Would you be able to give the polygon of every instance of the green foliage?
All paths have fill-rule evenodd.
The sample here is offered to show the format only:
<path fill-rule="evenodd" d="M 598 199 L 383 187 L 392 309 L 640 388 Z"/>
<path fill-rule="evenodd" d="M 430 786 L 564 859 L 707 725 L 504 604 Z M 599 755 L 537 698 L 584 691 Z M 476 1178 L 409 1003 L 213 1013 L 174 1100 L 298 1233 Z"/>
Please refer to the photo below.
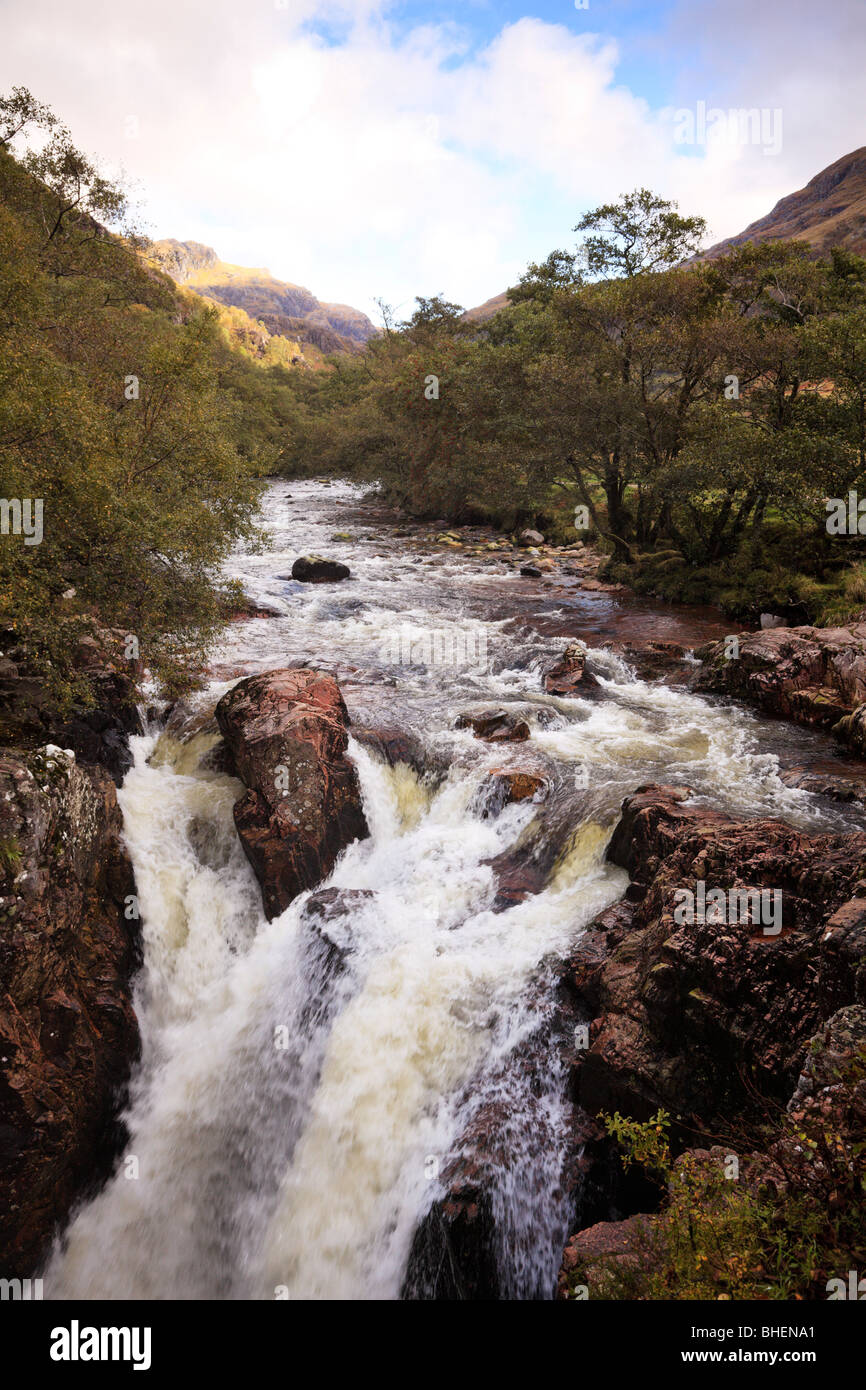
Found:
<path fill-rule="evenodd" d="M 619 202 L 605 204 L 585 214 L 573 230 L 586 233 L 579 256 L 591 276 L 630 277 L 649 272 L 667 270 L 698 250 L 706 230 L 706 221 L 699 217 L 684 218 L 676 210 L 676 205 L 661 199 L 644 187 L 621 197 Z"/>
<path fill-rule="evenodd" d="M 260 366 L 226 330 L 225 312 L 181 292 L 139 257 L 136 239 L 108 232 L 101 220 L 117 223 L 127 212 L 126 199 L 73 144 L 56 117 L 20 88 L 0 103 L 0 236 L 7 251 L 0 266 L 0 494 L 7 499 L 42 500 L 42 541 L 27 545 L 22 534 L 0 534 L 0 616 L 25 642 L 32 662 L 62 699 L 84 691 L 75 661 L 78 643 L 95 625 L 134 634 L 141 654 L 129 674 L 148 668 L 172 692 L 189 680 L 236 594 L 218 575 L 226 550 L 251 535 L 261 474 L 283 462 L 297 408 L 286 366 L 266 360 Z M 40 138 L 31 150 L 18 148 L 34 125 Z"/>
<path fill-rule="evenodd" d="M 709 263 L 681 265 L 703 234 L 703 223 L 642 189 L 581 218 L 582 246 L 573 252 L 558 250 L 528 270 L 510 294 L 511 306 L 482 325 L 466 319 L 440 296 L 419 300 L 416 312 L 399 327 L 385 311 L 385 330 L 354 363 L 300 389 L 292 468 L 324 467 L 382 480 L 389 496 L 418 514 L 458 519 L 482 515 L 503 525 L 542 519 L 559 542 L 575 538 L 567 519 L 577 504 L 588 509 L 593 534 L 612 550 L 610 575 L 665 598 L 717 602 L 747 621 L 769 607 L 804 620 L 853 609 L 858 588 L 845 571 L 863 558 L 858 538 L 827 536 L 825 499 L 866 487 L 866 261 L 843 251 L 817 261 L 800 242 L 747 245 Z"/>
<path fill-rule="evenodd" d="M 618 1111 L 603 1117 L 607 1132 L 621 1146 L 623 1167 L 627 1169 L 634 1164 L 640 1165 L 653 1180 L 666 1183 L 670 1175 L 671 1155 L 669 1140 L 670 1115 L 661 1107 L 655 1115 L 645 1122 L 639 1122 L 624 1116 Z"/>
<path fill-rule="evenodd" d="M 665 1191 L 661 1212 L 646 1219 L 637 1260 L 603 1263 L 592 1269 L 593 1295 L 617 1299 L 747 1299 L 778 1300 L 826 1298 L 827 1281 L 866 1264 L 866 1141 L 820 1106 L 794 1116 L 786 1113 L 770 1154 L 732 1168 L 724 1149 L 688 1151 L 674 1159 L 670 1143 L 670 1116 L 661 1110 L 644 1123 L 617 1114 L 601 1116 L 609 1133 L 621 1147 L 624 1165 L 638 1164 Z M 866 1057 L 861 1053 L 839 1074 L 839 1083 L 856 1087 L 866 1073 Z M 586 1271 L 579 1269 L 572 1276 L 576 1283 L 585 1282 Z"/>
<path fill-rule="evenodd" d="M 0 872 L 3 876 L 13 878 L 17 872 L 22 862 L 22 853 L 17 840 L 14 836 L 0 837 Z"/>

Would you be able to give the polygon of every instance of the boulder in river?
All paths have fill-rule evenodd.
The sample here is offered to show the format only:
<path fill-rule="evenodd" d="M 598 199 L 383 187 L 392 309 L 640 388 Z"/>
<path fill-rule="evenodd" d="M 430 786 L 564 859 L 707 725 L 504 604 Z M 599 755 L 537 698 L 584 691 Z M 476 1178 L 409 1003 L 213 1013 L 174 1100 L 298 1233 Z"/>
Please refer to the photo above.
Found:
<path fill-rule="evenodd" d="M 590 688 L 597 688 L 599 683 L 595 677 L 586 670 L 587 651 L 585 647 L 578 643 L 573 643 L 566 648 L 560 659 L 545 673 L 544 684 L 546 692 L 554 695 L 567 696 L 577 691 L 581 693 Z"/>
<path fill-rule="evenodd" d="M 528 528 L 519 533 L 519 544 L 524 547 L 536 547 L 544 544 L 544 536 L 534 529 Z"/>
<path fill-rule="evenodd" d="M 455 727 L 459 729 L 471 728 L 476 737 L 487 742 L 517 742 L 529 739 L 531 730 L 525 720 L 510 712 L 501 710 L 479 712 L 478 714 L 462 713 L 457 717 Z"/>
<path fill-rule="evenodd" d="M 306 583 L 326 583 L 342 581 L 350 577 L 350 571 L 347 565 L 340 562 L 317 555 L 304 555 L 295 560 L 291 572 L 291 579 Z"/>
<path fill-rule="evenodd" d="M 338 686 L 331 677 L 312 669 L 281 669 L 246 678 L 225 695 L 216 707 L 216 718 L 230 751 L 236 771 L 248 790 L 234 807 L 235 822 L 243 847 L 260 883 L 267 918 L 278 916 L 300 892 L 318 885 L 332 870 L 340 853 L 355 840 L 368 836 L 356 770 L 347 755 L 349 718 Z"/>
<path fill-rule="evenodd" d="M 0 1210 L 0 1273 L 5 1277 L 30 1277 L 77 1197 L 107 1173 L 120 1147 L 119 1109 L 128 1072 L 139 1051 L 139 1034 L 131 1000 L 131 978 L 138 962 L 138 916 L 132 866 L 122 841 L 122 819 L 113 782 L 106 769 L 81 765 L 72 753 L 51 744 L 26 755 L 0 757 L 0 1168 L 5 1199 Z"/>
<path fill-rule="evenodd" d="M 475 806 L 482 818 L 494 818 L 508 805 L 530 800 L 538 803 L 544 800 L 549 791 L 550 785 L 546 777 L 530 772 L 513 770 L 493 770 L 482 782 L 475 797 Z"/>

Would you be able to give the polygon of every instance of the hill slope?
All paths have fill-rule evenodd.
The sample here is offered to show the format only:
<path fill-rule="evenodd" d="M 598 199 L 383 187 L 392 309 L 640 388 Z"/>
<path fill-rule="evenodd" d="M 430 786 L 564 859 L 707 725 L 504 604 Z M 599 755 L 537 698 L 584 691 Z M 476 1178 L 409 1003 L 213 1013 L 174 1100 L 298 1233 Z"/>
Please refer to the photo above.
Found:
<path fill-rule="evenodd" d="M 714 257 L 746 242 L 760 242 L 788 239 L 808 241 L 818 253 L 826 253 L 835 245 L 861 255 L 866 254 L 866 145 L 844 156 L 817 174 L 801 189 L 781 199 L 769 214 L 751 224 L 741 233 L 711 247 L 704 255 Z"/>
<path fill-rule="evenodd" d="M 213 249 L 198 242 L 166 239 L 150 243 L 147 254 L 178 283 L 195 292 L 229 306 L 240 307 L 252 318 L 263 323 L 270 334 L 311 344 L 323 352 L 356 351 L 376 332 L 375 327 L 365 314 L 349 306 L 321 302 L 306 288 L 276 279 L 267 269 L 238 266 L 221 261 Z"/>

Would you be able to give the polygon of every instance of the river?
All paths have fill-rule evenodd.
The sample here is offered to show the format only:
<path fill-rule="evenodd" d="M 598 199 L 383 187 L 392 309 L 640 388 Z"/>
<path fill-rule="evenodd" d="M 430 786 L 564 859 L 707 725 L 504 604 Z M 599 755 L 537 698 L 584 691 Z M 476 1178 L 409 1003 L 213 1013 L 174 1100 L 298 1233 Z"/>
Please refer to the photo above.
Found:
<path fill-rule="evenodd" d="M 425 543 L 430 528 L 403 525 L 353 484 L 306 481 L 271 484 L 264 508 L 271 541 L 261 553 L 234 555 L 227 568 L 273 616 L 231 624 L 219 646 L 209 684 L 170 725 L 133 738 L 134 765 L 119 792 L 140 901 L 144 959 L 134 996 L 144 1043 L 126 1114 L 129 1144 L 111 1181 L 75 1214 L 44 1275 L 47 1297 L 95 1299 L 391 1299 L 400 1297 L 413 1235 L 442 1188 L 442 1171 L 470 1117 L 494 1092 L 511 1115 L 526 1106 L 519 1070 L 509 1067 L 549 1006 L 551 971 L 596 913 L 623 894 L 627 878 L 603 857 L 623 796 L 647 781 L 686 782 L 705 803 L 742 815 L 774 814 L 807 829 L 844 829 L 862 823 L 854 810 L 784 785 L 784 767 L 833 760 L 830 740 L 667 685 L 639 680 L 605 641 L 655 639 L 696 642 L 726 630 L 720 616 L 580 589 L 578 581 L 527 580 L 500 561 Z M 418 740 L 437 775 L 387 765 L 353 739 L 371 837 L 348 848 L 328 883 L 364 892 L 332 927 L 349 967 L 329 974 L 305 913 L 306 893 L 269 924 L 231 819 L 240 784 L 208 761 L 217 739 L 207 720 L 217 699 L 242 674 L 305 662 L 336 674 L 355 725 L 393 725 Z M 568 1105 L 561 1071 L 552 1065 L 530 1129 L 517 1127 L 496 1186 L 497 1251 L 503 1291 L 512 1298 L 551 1298 L 570 1216 L 559 1179 Z M 527 801 L 484 816 L 478 786 L 494 767 L 540 770 L 560 800 L 572 797 L 572 830 L 545 890 L 496 912 L 494 859 L 531 833 L 540 808 Z M 584 639 L 602 697 L 570 700 L 544 694 L 542 673 L 571 638 Z M 495 705 L 521 713 L 533 731 L 527 743 L 492 747 L 453 725 L 458 712 Z M 285 579 L 297 554 L 313 551 L 348 562 L 353 577 L 340 585 L 306 586 Z"/>

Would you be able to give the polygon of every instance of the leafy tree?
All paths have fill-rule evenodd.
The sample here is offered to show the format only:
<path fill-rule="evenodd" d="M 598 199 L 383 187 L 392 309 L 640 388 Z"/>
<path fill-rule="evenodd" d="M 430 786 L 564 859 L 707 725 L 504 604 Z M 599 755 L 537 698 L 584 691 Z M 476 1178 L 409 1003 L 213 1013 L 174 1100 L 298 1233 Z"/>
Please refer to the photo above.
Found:
<path fill-rule="evenodd" d="M 585 233 L 579 255 L 591 277 L 632 277 L 642 273 L 668 270 L 698 250 L 706 231 L 706 221 L 699 217 L 682 217 L 676 210 L 676 204 L 664 200 L 642 187 L 622 197 L 618 202 L 604 204 L 584 215 L 573 230 Z"/>

